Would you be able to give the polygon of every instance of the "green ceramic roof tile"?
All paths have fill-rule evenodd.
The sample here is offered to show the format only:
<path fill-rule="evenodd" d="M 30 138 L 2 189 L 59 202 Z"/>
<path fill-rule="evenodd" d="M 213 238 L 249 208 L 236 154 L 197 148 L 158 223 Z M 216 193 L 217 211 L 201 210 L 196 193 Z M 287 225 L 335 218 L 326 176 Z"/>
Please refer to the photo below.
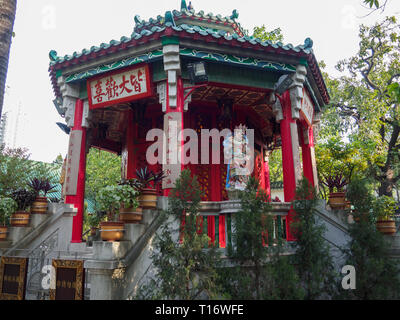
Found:
<path fill-rule="evenodd" d="M 177 32 L 184 32 L 190 34 L 199 34 L 203 36 L 211 36 L 217 39 L 222 37 L 228 41 L 232 41 L 235 40 L 241 43 L 250 43 L 254 45 L 258 44 L 264 47 L 271 47 L 275 49 L 281 49 L 287 51 L 291 51 L 298 53 L 302 52 L 308 55 L 312 54 L 313 51 L 309 44 L 310 42 L 312 46 L 312 39 L 307 39 L 306 43 L 295 47 L 291 44 L 284 45 L 284 44 L 280 42 L 274 43 L 269 40 L 265 41 L 249 36 L 240 36 L 236 33 L 230 34 L 224 30 L 220 29 L 213 29 L 185 23 L 174 27 L 171 22 L 164 23 L 165 19 L 161 16 L 157 16 L 157 20 L 153 19 L 146 23 L 141 23 L 136 25 L 135 30 L 130 37 L 121 37 L 121 41 L 112 40 L 108 43 L 103 43 L 98 46 L 93 46 L 89 49 L 84 49 L 79 53 L 75 52 L 71 55 L 66 55 L 63 57 L 55 57 L 56 53 L 51 55 L 52 57 L 50 64 L 52 66 L 60 64 L 67 61 L 104 50 L 109 48 L 118 46 L 122 43 L 128 43 L 132 40 L 138 40 L 143 37 L 150 36 L 156 33 L 161 33 L 170 27 Z M 203 10 L 196 13 L 193 11 L 183 10 L 182 12 L 175 10 L 172 14 L 176 17 L 184 17 L 191 16 L 211 19 L 217 21 L 224 21 L 233 24 L 238 24 L 233 20 L 228 17 L 223 18 L 219 15 L 218 17 L 211 14 L 205 15 Z M 150 28 L 143 28 L 146 24 Z"/>

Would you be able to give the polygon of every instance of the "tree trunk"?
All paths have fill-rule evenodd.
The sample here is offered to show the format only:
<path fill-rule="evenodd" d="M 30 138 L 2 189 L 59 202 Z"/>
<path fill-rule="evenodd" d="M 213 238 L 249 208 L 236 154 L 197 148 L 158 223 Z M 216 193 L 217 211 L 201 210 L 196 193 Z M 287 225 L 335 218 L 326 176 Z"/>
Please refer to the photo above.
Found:
<path fill-rule="evenodd" d="M 3 105 L 6 80 L 11 42 L 14 23 L 16 11 L 17 0 L 0 0 L 0 120 L 1 118 Z"/>
<path fill-rule="evenodd" d="M 385 179 L 385 180 L 381 182 L 378 190 L 379 196 L 384 196 L 393 197 L 393 188 L 394 184 L 392 181 L 392 179 Z"/>

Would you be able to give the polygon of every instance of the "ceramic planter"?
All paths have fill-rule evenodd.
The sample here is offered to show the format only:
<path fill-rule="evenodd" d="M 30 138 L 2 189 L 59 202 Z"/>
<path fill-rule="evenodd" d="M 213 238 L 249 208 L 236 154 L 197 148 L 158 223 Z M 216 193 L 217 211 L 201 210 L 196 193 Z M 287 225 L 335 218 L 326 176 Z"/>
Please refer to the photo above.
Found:
<path fill-rule="evenodd" d="M 27 227 L 29 224 L 30 216 L 30 212 L 21 211 L 17 211 L 19 212 L 16 212 L 11 215 L 10 222 L 11 226 L 16 227 Z"/>
<path fill-rule="evenodd" d="M 345 192 L 337 192 L 335 193 L 330 193 L 329 196 L 329 200 L 328 202 L 332 209 L 341 210 L 345 209 L 348 204 L 345 198 Z"/>
<path fill-rule="evenodd" d="M 391 218 L 386 218 L 388 219 L 378 219 L 376 223 L 377 230 L 383 234 L 387 235 L 391 235 L 396 233 L 396 227 L 395 220 Z"/>
<path fill-rule="evenodd" d="M 0 226 L 0 241 L 5 241 L 7 237 L 8 229 L 8 227 L 4 226 Z"/>
<path fill-rule="evenodd" d="M 122 208 L 120 209 L 119 220 L 125 223 L 140 223 L 142 220 L 142 208 L 138 207 L 139 208 Z"/>
<path fill-rule="evenodd" d="M 156 189 L 148 188 L 144 188 L 143 190 L 142 188 L 140 195 L 138 199 L 139 201 L 140 207 L 144 209 L 156 209 L 157 205 L 157 194 Z"/>
<path fill-rule="evenodd" d="M 46 214 L 48 206 L 47 197 L 36 197 L 36 198 L 31 207 L 31 214 Z"/>
<path fill-rule="evenodd" d="M 100 223 L 100 227 L 101 239 L 104 241 L 121 241 L 124 235 L 124 223 L 122 222 L 102 222 Z"/>

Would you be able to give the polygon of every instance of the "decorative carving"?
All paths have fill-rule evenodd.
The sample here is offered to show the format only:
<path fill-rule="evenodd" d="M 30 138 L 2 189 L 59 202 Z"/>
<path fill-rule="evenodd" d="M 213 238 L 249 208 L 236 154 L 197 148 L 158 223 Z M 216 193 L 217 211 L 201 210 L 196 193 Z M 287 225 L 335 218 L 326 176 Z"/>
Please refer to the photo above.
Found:
<path fill-rule="evenodd" d="M 62 94 L 63 100 L 63 104 L 62 109 L 65 114 L 65 118 L 68 126 L 72 128 L 74 126 L 74 122 L 75 106 L 77 98 L 79 98 L 79 87 L 75 85 L 67 84 L 63 76 L 62 76 L 58 78 L 57 83 L 59 85 L 61 94 Z"/>
<path fill-rule="evenodd" d="M 168 85 L 169 107 L 172 108 L 177 108 L 177 77 L 179 73 L 180 75 L 181 69 L 180 60 L 179 45 L 175 44 L 170 44 L 163 47 L 163 53 L 164 69 L 167 73 L 168 77 Z"/>
<path fill-rule="evenodd" d="M 292 76 L 293 81 L 294 81 L 290 88 L 290 94 L 292 109 L 292 118 L 295 119 L 299 119 L 300 116 L 299 113 L 301 109 L 303 96 L 303 86 L 306 79 L 307 71 L 305 66 L 303 65 L 298 65 L 296 69 L 296 73 Z"/>
<path fill-rule="evenodd" d="M 49 294 L 49 290 L 43 289 L 42 284 L 42 280 L 45 275 L 42 271 L 44 266 L 52 264 L 50 257 L 58 247 L 58 230 L 49 236 L 32 251 L 29 255 L 30 260 L 29 261 L 28 273 L 27 288 L 27 295 L 34 295 L 36 300 L 44 300 L 48 299 Z"/>

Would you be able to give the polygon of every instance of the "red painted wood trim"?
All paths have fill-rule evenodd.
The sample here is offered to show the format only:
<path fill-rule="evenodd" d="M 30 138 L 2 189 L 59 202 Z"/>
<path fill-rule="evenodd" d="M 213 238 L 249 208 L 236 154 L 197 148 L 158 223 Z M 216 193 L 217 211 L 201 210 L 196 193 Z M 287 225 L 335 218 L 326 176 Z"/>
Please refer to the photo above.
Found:
<path fill-rule="evenodd" d="M 87 84 L 87 89 L 89 105 L 90 109 L 95 109 L 102 108 L 120 103 L 138 100 L 144 98 L 152 96 L 153 94 L 152 82 L 150 78 L 150 72 L 148 64 L 138 64 L 133 66 L 126 68 L 119 69 L 102 74 L 96 76 L 91 78 L 88 78 L 86 82 Z M 148 91 L 140 94 L 123 98 L 96 104 L 94 106 L 92 103 L 92 95 L 90 83 L 99 79 L 121 73 L 136 69 L 142 68 L 143 67 L 145 68 L 146 78 L 146 86 Z"/>
<path fill-rule="evenodd" d="M 77 194 L 72 196 L 66 196 L 65 203 L 72 204 L 77 210 L 77 214 L 73 217 L 72 236 L 71 243 L 82 243 L 82 233 L 84 213 L 84 202 L 85 188 L 86 154 L 86 128 L 82 127 L 83 107 L 83 101 L 79 99 L 76 102 L 75 111 L 74 126 L 71 130 L 82 131 L 82 138 L 80 154 L 78 177 L 77 186 Z"/>

